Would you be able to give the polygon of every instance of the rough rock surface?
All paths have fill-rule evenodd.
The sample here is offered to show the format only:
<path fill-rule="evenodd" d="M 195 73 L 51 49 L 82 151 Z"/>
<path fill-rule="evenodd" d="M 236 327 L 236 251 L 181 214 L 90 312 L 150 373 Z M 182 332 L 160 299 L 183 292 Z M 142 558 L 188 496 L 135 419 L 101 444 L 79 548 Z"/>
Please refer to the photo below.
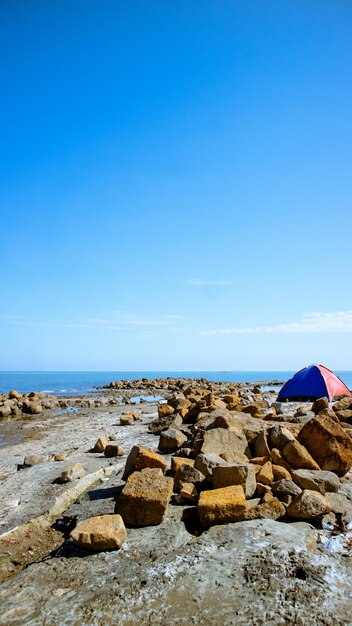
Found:
<path fill-rule="evenodd" d="M 126 539 L 127 534 L 121 515 L 101 515 L 85 520 L 79 523 L 71 533 L 71 537 L 75 544 L 82 548 L 94 551 L 118 549 L 122 546 Z"/>
<path fill-rule="evenodd" d="M 339 476 L 343 476 L 352 466 L 352 439 L 339 424 L 327 416 L 318 415 L 303 426 L 299 434 L 299 439 L 306 447 L 310 453 L 317 462 L 321 469 L 335 472 Z"/>
<path fill-rule="evenodd" d="M 287 513 L 291 517 L 299 519 L 309 519 L 324 515 L 331 511 L 331 505 L 328 499 L 326 499 L 323 495 L 316 491 L 306 489 L 291 502 L 287 509 Z"/>
<path fill-rule="evenodd" d="M 164 476 L 161 469 L 151 469 L 147 468 L 138 472 L 134 472 L 129 476 L 123 489 L 116 502 L 115 512 L 121 515 L 125 524 L 133 526 L 144 526 L 160 524 L 162 521 L 168 506 L 173 490 L 173 479 Z"/>
<path fill-rule="evenodd" d="M 200 521 L 203 527 L 208 527 L 214 525 L 237 521 L 244 513 L 246 509 L 245 498 L 243 487 L 237 485 L 209 491 L 203 491 L 200 496 L 198 503 L 198 509 Z"/>

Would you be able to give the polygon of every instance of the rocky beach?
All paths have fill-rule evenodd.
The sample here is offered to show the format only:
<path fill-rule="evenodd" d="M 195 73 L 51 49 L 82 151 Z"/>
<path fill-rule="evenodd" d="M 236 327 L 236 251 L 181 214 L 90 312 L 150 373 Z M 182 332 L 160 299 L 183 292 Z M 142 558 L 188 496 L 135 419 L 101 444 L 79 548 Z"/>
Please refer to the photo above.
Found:
<path fill-rule="evenodd" d="M 206 379 L 164 378 L 149 380 L 145 378 L 133 381 L 112 381 L 89 396 L 58 397 L 41 393 L 21 394 L 14 390 L 0 395 L 1 440 L 0 455 L 0 493 L 1 625 L 53 625 L 172 624 L 352 624 L 350 605 L 352 597 L 352 398 L 344 397 L 331 404 L 326 397 L 312 402 L 277 402 L 269 381 L 254 383 L 211 382 Z"/>

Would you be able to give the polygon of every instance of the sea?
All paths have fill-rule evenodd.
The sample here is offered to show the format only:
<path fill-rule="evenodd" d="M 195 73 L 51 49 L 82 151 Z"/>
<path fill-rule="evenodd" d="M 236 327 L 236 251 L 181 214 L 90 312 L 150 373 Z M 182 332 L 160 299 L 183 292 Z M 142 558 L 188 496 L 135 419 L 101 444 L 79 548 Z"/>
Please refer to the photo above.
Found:
<path fill-rule="evenodd" d="M 99 386 L 107 385 L 113 381 L 146 378 L 151 379 L 173 377 L 196 378 L 204 378 L 216 382 L 222 381 L 227 382 L 253 382 L 276 381 L 285 382 L 294 375 L 295 371 L 166 371 L 135 371 L 131 372 L 105 371 L 1 371 L 0 376 L 0 393 L 15 389 L 20 393 L 28 393 L 32 391 L 39 391 L 49 395 L 89 395 L 94 394 Z M 352 371 L 336 371 L 335 372 L 351 390 L 352 387 Z"/>

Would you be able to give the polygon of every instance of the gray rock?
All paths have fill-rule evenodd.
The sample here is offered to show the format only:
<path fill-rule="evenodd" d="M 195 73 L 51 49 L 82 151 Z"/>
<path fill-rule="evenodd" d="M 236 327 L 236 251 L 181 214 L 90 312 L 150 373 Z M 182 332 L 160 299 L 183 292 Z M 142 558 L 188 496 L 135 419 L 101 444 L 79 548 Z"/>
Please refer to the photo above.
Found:
<path fill-rule="evenodd" d="M 340 485 L 339 479 L 335 473 L 328 471 L 316 470 L 298 469 L 291 472 L 294 482 L 302 488 L 300 489 L 308 489 L 317 491 L 324 495 L 327 492 L 338 492 Z"/>

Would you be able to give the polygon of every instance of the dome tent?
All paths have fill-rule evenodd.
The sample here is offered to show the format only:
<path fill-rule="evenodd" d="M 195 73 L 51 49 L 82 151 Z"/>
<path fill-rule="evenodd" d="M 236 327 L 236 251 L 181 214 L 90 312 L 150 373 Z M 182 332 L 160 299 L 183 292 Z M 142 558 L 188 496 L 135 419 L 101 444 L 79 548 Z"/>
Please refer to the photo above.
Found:
<path fill-rule="evenodd" d="M 280 391 L 277 399 L 278 401 L 291 400 L 312 400 L 322 397 L 327 397 L 331 400 L 338 396 L 351 396 L 352 394 L 345 384 L 329 369 L 321 365 L 310 365 L 297 372 L 295 375 L 284 384 Z"/>

